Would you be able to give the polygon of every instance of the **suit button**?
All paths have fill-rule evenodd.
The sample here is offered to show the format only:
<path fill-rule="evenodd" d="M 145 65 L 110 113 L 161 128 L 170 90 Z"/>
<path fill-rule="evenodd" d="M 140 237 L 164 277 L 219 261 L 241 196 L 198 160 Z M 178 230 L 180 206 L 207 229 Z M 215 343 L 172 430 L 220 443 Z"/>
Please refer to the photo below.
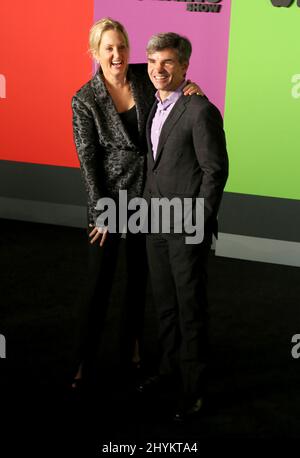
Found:
<path fill-rule="evenodd" d="M 157 170 L 156 171 L 155 169 L 154 174 L 157 175 Z"/>

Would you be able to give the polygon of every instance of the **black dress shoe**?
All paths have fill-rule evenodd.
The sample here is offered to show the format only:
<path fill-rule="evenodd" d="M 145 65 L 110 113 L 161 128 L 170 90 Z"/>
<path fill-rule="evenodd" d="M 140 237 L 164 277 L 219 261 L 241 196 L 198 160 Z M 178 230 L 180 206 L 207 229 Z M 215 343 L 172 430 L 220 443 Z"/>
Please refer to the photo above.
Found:
<path fill-rule="evenodd" d="M 161 376 L 157 375 L 155 376 L 149 377 L 145 379 L 136 386 L 137 391 L 143 394 L 156 394 L 161 391 L 166 387 L 167 383 L 167 377 L 165 376 Z"/>
<path fill-rule="evenodd" d="M 181 402 L 179 403 L 177 408 L 173 417 L 174 422 L 183 422 L 194 419 L 194 418 L 198 417 L 203 410 L 203 398 L 199 397 L 201 398 L 198 398 L 192 402 L 186 403 L 188 402 Z"/>

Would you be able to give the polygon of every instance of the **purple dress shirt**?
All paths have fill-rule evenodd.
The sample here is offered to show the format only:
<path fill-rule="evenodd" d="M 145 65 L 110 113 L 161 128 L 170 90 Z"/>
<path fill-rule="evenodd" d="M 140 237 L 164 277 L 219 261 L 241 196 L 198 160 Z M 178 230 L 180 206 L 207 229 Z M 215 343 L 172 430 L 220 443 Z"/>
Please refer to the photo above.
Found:
<path fill-rule="evenodd" d="M 156 92 L 155 96 L 158 101 L 156 112 L 154 116 L 152 121 L 151 132 L 151 137 L 152 149 L 154 160 L 156 157 L 157 149 L 159 141 L 160 134 L 163 126 L 167 118 L 178 99 L 181 97 L 183 88 L 186 84 L 186 81 L 185 81 L 173 92 L 162 102 L 159 96 L 159 91 Z"/>

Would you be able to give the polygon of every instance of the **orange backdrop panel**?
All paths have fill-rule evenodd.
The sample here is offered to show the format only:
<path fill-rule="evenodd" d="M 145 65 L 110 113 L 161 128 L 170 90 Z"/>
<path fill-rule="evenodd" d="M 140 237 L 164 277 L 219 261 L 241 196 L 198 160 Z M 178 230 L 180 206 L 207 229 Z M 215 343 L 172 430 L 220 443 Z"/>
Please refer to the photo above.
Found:
<path fill-rule="evenodd" d="M 71 98 L 75 91 L 92 76 L 92 64 L 87 52 L 88 46 L 88 31 L 93 22 L 94 4 L 92 0 L 16 0 L 18 1 L 2 0 L 0 19 L 0 74 L 4 75 L 6 83 L 6 97 L 0 99 L 0 159 L 34 163 L 78 167 L 78 162 L 72 138 L 72 125 Z"/>

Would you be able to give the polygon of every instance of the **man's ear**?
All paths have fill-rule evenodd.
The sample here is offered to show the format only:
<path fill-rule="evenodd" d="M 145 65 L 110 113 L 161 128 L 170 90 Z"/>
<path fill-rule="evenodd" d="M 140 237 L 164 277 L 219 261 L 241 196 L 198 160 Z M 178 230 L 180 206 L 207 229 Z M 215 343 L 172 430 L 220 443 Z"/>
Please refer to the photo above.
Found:
<path fill-rule="evenodd" d="M 184 62 L 182 65 L 183 71 L 186 73 L 188 69 L 189 65 L 189 62 Z"/>
<path fill-rule="evenodd" d="M 186 77 L 186 74 L 189 66 L 189 62 L 186 62 L 182 64 L 183 74 L 184 72 L 184 77 Z"/>

